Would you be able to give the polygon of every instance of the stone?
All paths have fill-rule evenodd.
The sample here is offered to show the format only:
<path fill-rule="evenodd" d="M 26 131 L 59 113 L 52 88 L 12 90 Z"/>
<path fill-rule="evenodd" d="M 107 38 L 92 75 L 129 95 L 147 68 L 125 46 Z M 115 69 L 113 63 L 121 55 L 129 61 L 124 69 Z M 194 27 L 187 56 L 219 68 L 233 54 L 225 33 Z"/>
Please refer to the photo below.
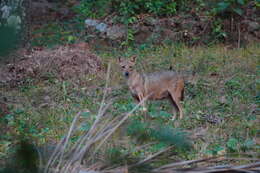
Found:
<path fill-rule="evenodd" d="M 250 21 L 249 23 L 248 21 L 248 31 L 251 32 L 256 31 L 260 29 L 260 24 L 257 22 Z"/>
<path fill-rule="evenodd" d="M 96 25 L 96 29 L 101 32 L 106 32 L 108 27 L 107 24 L 103 23 L 100 23 Z"/>
<path fill-rule="evenodd" d="M 2 10 L 2 18 L 4 19 L 8 18 L 12 9 L 11 7 L 4 5 L 6 6 L 3 6 L 0 10 L 1 12 Z"/>
<path fill-rule="evenodd" d="M 86 19 L 85 22 L 86 25 L 89 26 L 95 26 L 100 22 L 98 20 Z"/>
<path fill-rule="evenodd" d="M 85 22 L 86 27 L 93 27 L 100 32 L 103 33 L 107 32 L 108 26 L 108 25 L 104 23 L 99 21 L 100 20 L 86 19 Z"/>
<path fill-rule="evenodd" d="M 144 24 L 147 25 L 151 25 L 152 26 L 157 24 L 158 23 L 156 19 L 150 16 L 144 19 Z"/>
<path fill-rule="evenodd" d="M 112 40 L 114 40 L 122 38 L 126 35 L 126 31 L 127 32 L 125 27 L 123 26 L 118 25 L 114 25 L 114 26 L 108 28 L 107 31 L 106 36 Z"/>

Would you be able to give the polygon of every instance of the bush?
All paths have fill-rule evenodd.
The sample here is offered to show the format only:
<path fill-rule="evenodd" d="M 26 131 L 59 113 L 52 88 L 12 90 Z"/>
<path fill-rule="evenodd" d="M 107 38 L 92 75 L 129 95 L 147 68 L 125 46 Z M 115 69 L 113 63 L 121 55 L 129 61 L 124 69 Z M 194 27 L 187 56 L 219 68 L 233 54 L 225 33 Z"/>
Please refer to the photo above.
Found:
<path fill-rule="evenodd" d="M 242 16 L 244 13 L 244 7 L 245 7 L 250 3 L 256 4 L 255 5 L 256 7 L 259 2 L 260 2 L 259 0 L 225 0 L 221 1 L 213 2 L 213 4 L 211 4 L 213 14 L 217 15 L 221 15 L 225 17 L 230 17 L 228 16 L 233 15 Z"/>
<path fill-rule="evenodd" d="M 133 120 L 129 125 L 127 129 L 128 135 L 129 135 L 135 138 L 139 141 L 157 141 L 166 145 L 173 145 L 180 149 L 186 149 L 186 150 L 191 148 L 190 142 L 187 137 L 187 134 L 181 130 L 176 128 L 172 128 L 171 126 L 164 125 L 162 128 L 162 124 L 150 124 L 141 122 L 137 120 Z"/>
<path fill-rule="evenodd" d="M 4 56 L 11 52 L 11 51 L 15 49 L 15 48 L 18 44 L 19 40 L 19 36 L 16 31 L 14 27 L 6 26 L 0 26 L 0 57 L 1 59 L 1 56 Z"/>
<path fill-rule="evenodd" d="M 95 18 L 104 16 L 112 13 L 116 13 L 118 15 L 122 18 L 127 19 L 127 18 L 141 14 L 147 14 L 145 13 L 153 14 L 159 16 L 174 15 L 177 11 L 177 9 L 179 9 L 184 5 L 187 0 L 185 2 L 178 0 L 180 1 L 164 0 L 131 0 L 133 1 L 125 0 L 120 1 L 118 0 L 98 0 L 94 1 L 90 0 L 84 0 L 75 8 L 76 12 L 77 12 L 86 16 L 89 17 Z"/>

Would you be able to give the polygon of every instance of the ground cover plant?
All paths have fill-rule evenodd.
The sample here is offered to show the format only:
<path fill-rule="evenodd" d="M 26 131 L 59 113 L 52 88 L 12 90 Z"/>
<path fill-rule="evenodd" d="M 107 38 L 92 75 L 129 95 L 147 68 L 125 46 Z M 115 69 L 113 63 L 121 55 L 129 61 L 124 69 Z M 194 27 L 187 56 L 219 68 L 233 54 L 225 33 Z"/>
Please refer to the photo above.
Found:
<path fill-rule="evenodd" d="M 68 172 L 129 173 L 192 171 L 199 172 L 260 171 L 260 154 L 259 118 L 260 88 L 259 76 L 260 72 L 260 0 L 225 0 L 221 1 L 189 0 L 130 0 L 101 0 L 23 1 L 6 1 L 0 2 L 0 14 L 11 18 L 0 18 L 1 35 L 0 44 L 0 172 Z M 146 113 L 142 112 L 138 104 L 134 102 L 118 64 L 118 57 L 128 58 L 134 55 L 138 57 L 136 68 L 140 73 L 167 70 L 177 71 L 189 77 L 185 84 L 185 91 L 183 104 L 184 116 L 181 120 L 176 116 L 172 119 L 172 105 L 167 101 L 148 101 Z M 9 25 L 13 15 L 20 15 L 21 10 L 12 7 L 27 8 L 18 23 L 22 30 L 14 31 Z M 86 21 L 90 22 L 92 26 L 88 26 Z M 20 49 L 20 44 L 26 44 Z"/>
<path fill-rule="evenodd" d="M 1 85 L 1 129 L 0 158 L 2 165 L 9 155 L 13 153 L 15 144 L 19 143 L 21 137 L 28 139 L 39 148 L 39 152 L 43 154 L 44 158 L 49 158 L 55 147 L 68 130 L 75 116 L 78 115 L 78 123 L 74 124 L 77 130 L 67 142 L 71 145 L 77 142 L 82 135 L 90 131 L 100 112 L 100 105 L 108 105 L 103 113 L 108 119 L 99 122 L 98 129 L 110 124 L 109 118 L 117 122 L 136 106 L 127 88 L 117 63 L 117 59 L 119 55 L 126 58 L 135 55 L 139 56 L 137 68 L 140 72 L 144 71 L 149 72 L 159 70 L 170 69 L 189 74 L 195 73 L 193 80 L 188 82 L 185 87 L 184 112 L 184 119 L 171 121 L 171 105 L 166 101 L 149 102 L 147 115 L 145 116 L 138 109 L 129 116 L 119 128 L 118 127 L 89 160 L 88 156 L 94 153 L 90 149 L 82 159 L 86 167 L 98 163 L 97 169 L 101 169 L 132 165 L 128 168 L 130 172 L 148 172 L 163 165 L 181 160 L 188 160 L 204 158 L 214 156 L 229 156 L 230 160 L 218 160 L 208 165 L 231 163 L 235 165 L 246 164 L 259 159 L 259 78 L 259 65 L 260 45 L 256 43 L 243 48 L 228 49 L 225 45 L 217 45 L 209 47 L 195 47 L 191 48 L 181 44 L 168 45 L 146 48 L 132 48 L 125 51 L 117 50 L 95 52 L 102 60 L 103 70 L 99 71 L 99 75 L 87 74 L 76 80 L 61 80 L 52 76 L 43 78 L 31 77 L 25 78 L 25 83 L 15 86 Z M 164 150 L 168 151 L 145 161 L 141 162 L 152 155 Z M 111 64 L 108 83 L 105 81 L 109 64 Z M 100 141 L 96 142 L 92 148 L 98 148 Z M 41 148 L 47 147 L 49 153 Z M 106 96 L 102 99 L 104 92 L 106 92 Z"/>

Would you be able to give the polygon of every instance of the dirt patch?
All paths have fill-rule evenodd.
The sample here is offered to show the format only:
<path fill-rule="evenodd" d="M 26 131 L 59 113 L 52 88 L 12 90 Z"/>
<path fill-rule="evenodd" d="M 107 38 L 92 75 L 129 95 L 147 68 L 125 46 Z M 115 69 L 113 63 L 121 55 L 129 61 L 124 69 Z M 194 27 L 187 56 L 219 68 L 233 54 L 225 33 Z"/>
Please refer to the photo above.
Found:
<path fill-rule="evenodd" d="M 87 74 L 95 74 L 101 70 L 101 61 L 99 57 L 90 52 L 87 44 L 82 43 L 66 46 L 61 46 L 57 48 L 53 49 L 36 50 L 28 54 L 24 53 L 21 53 L 18 55 L 23 57 L 13 63 L 8 64 L 1 68 L 0 69 L 0 83 L 17 82 L 21 81 L 29 77 L 32 78 L 49 78 L 50 76 L 55 77 L 59 79 L 72 79 L 79 78 Z"/>

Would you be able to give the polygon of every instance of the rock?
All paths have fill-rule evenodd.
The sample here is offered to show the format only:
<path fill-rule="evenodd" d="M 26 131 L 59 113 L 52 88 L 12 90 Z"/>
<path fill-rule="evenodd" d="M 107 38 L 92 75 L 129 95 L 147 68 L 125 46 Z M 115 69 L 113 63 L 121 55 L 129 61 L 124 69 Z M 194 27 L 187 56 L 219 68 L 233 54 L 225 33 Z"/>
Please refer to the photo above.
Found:
<path fill-rule="evenodd" d="M 98 25 L 99 21 L 98 20 L 86 19 L 85 22 L 86 25 L 89 26 L 94 26 Z"/>
<path fill-rule="evenodd" d="M 46 95 L 44 98 L 45 103 L 46 102 L 50 102 L 51 100 L 50 96 Z"/>
<path fill-rule="evenodd" d="M 14 27 L 18 30 L 22 27 L 21 26 L 22 21 L 20 17 L 21 16 L 16 16 L 12 15 L 7 18 L 7 22 L 9 26 Z"/>
<path fill-rule="evenodd" d="M 11 7 L 4 5 L 6 6 L 3 6 L 0 10 L 1 12 L 2 10 L 2 17 L 3 19 L 7 19 L 10 15 L 10 13 L 12 9 Z"/>
<path fill-rule="evenodd" d="M 101 32 L 106 32 L 107 30 L 107 25 L 104 23 L 98 23 L 100 24 L 96 25 L 96 29 Z"/>
<path fill-rule="evenodd" d="M 222 104 L 226 104 L 227 102 L 227 100 L 225 96 L 221 96 L 219 99 L 219 102 Z"/>
<path fill-rule="evenodd" d="M 116 25 L 111 27 L 110 26 L 107 30 L 107 32 L 106 36 L 112 40 L 114 40 L 122 38 L 126 35 L 126 28 L 124 26 Z"/>
<path fill-rule="evenodd" d="M 86 19 L 85 22 L 86 27 L 93 27 L 97 30 L 102 33 L 107 32 L 108 25 L 99 21 L 99 20 Z"/>
<path fill-rule="evenodd" d="M 248 23 L 248 31 L 251 32 L 256 31 L 260 29 L 260 24 L 256 22 L 250 21 Z"/>
<path fill-rule="evenodd" d="M 156 19 L 150 16 L 144 19 L 144 24 L 150 26 L 156 25 L 158 23 Z"/>
<path fill-rule="evenodd" d="M 51 3 L 45 0 L 38 0 L 40 1 L 32 2 L 31 7 L 31 14 L 33 14 L 34 18 L 39 18 L 37 17 L 45 16 L 48 12 L 49 14 L 49 9 L 55 9 L 57 8 L 57 4 L 55 3 Z"/>

